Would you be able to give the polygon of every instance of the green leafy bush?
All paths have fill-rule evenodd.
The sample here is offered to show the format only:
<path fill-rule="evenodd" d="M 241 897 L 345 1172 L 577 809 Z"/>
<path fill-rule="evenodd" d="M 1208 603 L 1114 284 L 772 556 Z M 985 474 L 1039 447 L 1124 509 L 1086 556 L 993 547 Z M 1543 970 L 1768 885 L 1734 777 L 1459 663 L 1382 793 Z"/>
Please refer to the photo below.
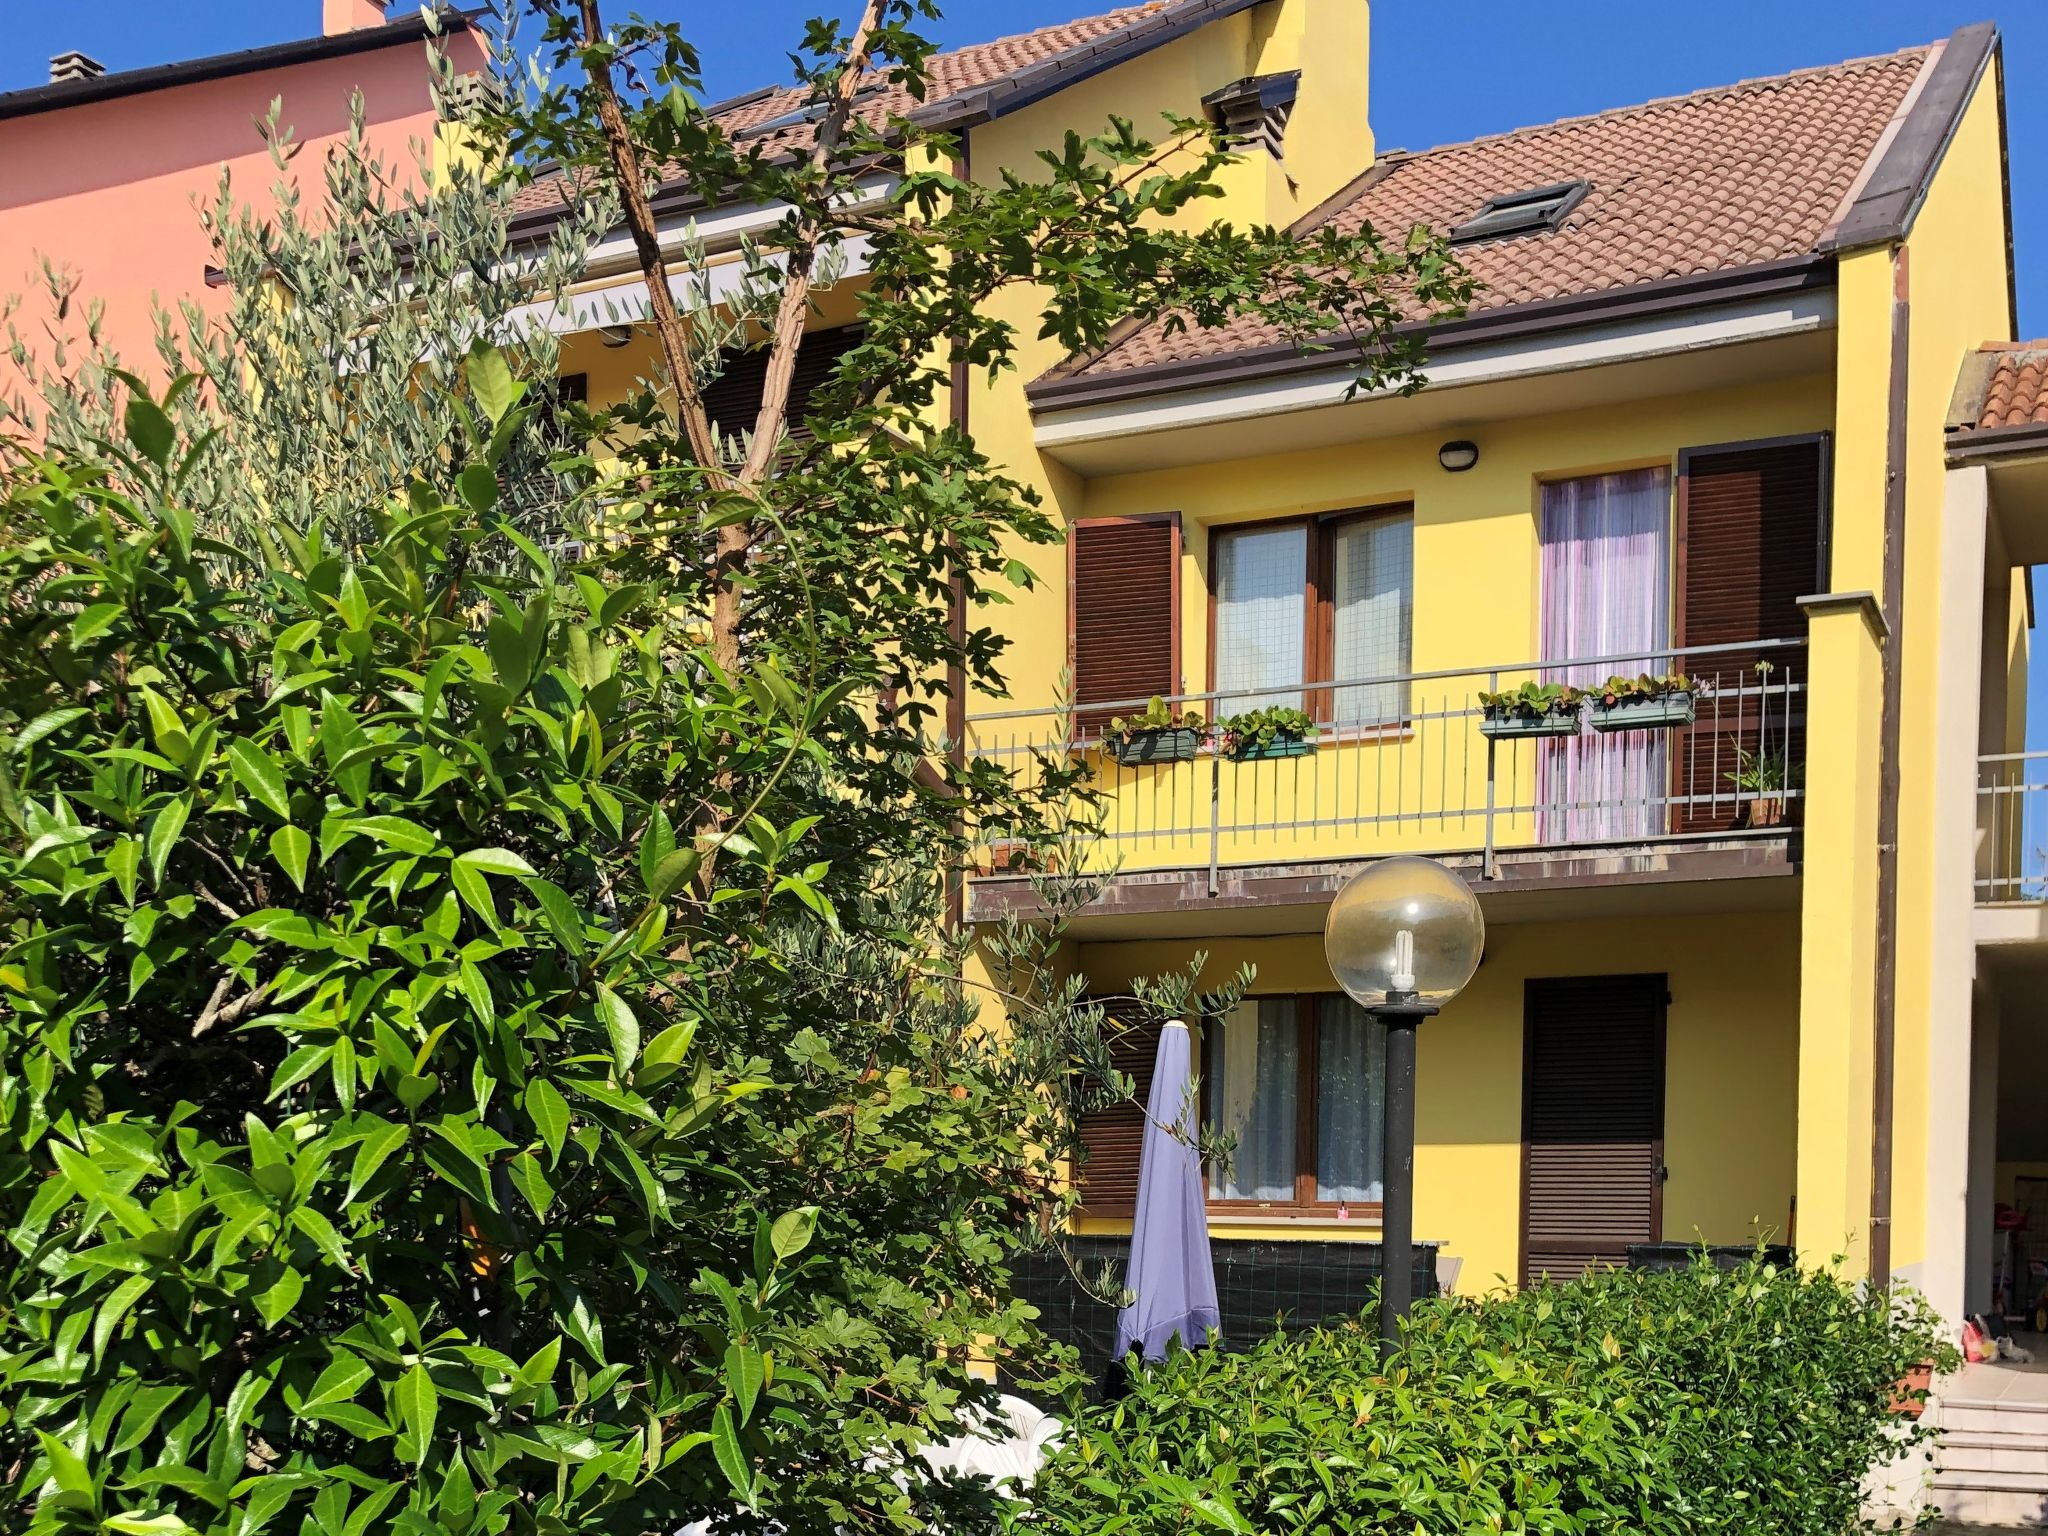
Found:
<path fill-rule="evenodd" d="M 1888 1410 L 1894 1384 L 1920 1359 L 1954 1365 L 1925 1308 L 1903 1299 L 1889 1306 L 1830 1276 L 1749 1263 L 1729 1273 L 1705 1263 L 1670 1273 L 1615 1272 L 1480 1300 L 1438 1298 L 1417 1304 L 1400 1353 L 1383 1368 L 1370 1322 L 1270 1337 L 1243 1353 L 1182 1353 L 1150 1372 L 1134 1372 L 1126 1398 L 1089 1411 L 1046 1470 L 1021 1530 L 1132 1536 L 1205 1530 L 1244 1533 L 1635 1532 L 1690 1536 L 1708 1532 L 1833 1536 L 1856 1527 L 1862 1474 L 1926 1432 Z"/>
<path fill-rule="evenodd" d="M 933 938 L 947 803 L 910 801 L 900 770 L 859 792 L 874 725 L 799 622 L 729 676 L 707 657 L 693 610 L 663 599 L 659 540 L 589 539 L 582 563 L 559 567 L 504 519 L 490 461 L 373 509 L 375 546 L 339 552 L 281 526 L 254 549 L 208 535 L 184 499 L 188 454 L 158 401 L 130 401 L 120 491 L 97 464 L 32 458 L 0 478 L 0 1398 L 0 1529 L 31 1533 L 648 1532 L 711 1516 L 789 1531 L 973 1526 L 956 1495 L 917 1477 L 912 1453 L 992 1391 L 969 1368 L 978 1347 L 1049 1358 L 1007 1285 L 1007 1257 L 1062 1209 L 1039 1091 L 945 983 L 954 960 Z M 526 408 L 501 359 L 480 352 L 471 375 L 500 441 Z M 922 864 L 875 838 L 892 825 L 935 850 Z"/>

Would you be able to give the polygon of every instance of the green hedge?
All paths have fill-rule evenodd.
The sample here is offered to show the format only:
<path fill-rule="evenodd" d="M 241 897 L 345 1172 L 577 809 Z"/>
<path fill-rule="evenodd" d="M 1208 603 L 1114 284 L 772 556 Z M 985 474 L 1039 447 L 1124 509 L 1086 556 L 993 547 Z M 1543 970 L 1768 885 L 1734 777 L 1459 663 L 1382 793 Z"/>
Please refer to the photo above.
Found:
<path fill-rule="evenodd" d="M 1401 1354 L 1383 1371 L 1369 1316 L 1354 1324 L 1268 1338 L 1244 1353 L 1196 1352 L 1133 1376 L 1128 1396 L 1085 1412 L 1042 1477 L 1021 1528 L 1088 1536 L 1136 1536 L 1216 1530 L 1241 1533 L 1716 1532 L 1828 1536 L 1856 1528 L 1862 1474 L 1927 1432 L 1888 1409 L 1894 1385 L 1917 1360 L 1954 1364 L 1925 1307 L 1911 1298 L 1886 1305 L 1828 1275 L 1781 1270 L 1758 1260 L 1733 1271 L 1618 1272 L 1479 1300 L 1446 1297 L 1418 1303 Z"/>

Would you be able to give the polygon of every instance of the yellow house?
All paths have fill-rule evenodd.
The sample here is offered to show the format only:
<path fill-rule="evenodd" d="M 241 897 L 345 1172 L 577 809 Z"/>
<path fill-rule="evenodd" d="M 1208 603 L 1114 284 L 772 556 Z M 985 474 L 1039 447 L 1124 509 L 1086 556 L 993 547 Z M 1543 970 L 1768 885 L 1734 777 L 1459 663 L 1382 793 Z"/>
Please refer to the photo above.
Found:
<path fill-rule="evenodd" d="M 1252 999 L 1204 1027 L 1205 1113 L 1238 1138 L 1236 1159 L 1209 1172 L 1213 1235 L 1324 1253 L 1375 1234 L 1379 1189 L 1373 1028 L 1337 996 L 1320 940 L 1330 897 L 1361 865 L 1395 850 L 1436 856 L 1471 881 L 1490 925 L 1476 980 L 1420 1037 L 1416 1222 L 1447 1282 L 1466 1292 L 1575 1270 L 1648 1242 L 1770 1243 L 1911 1281 L 1952 1317 L 1992 1304 L 1994 1206 L 2048 1191 L 2048 1134 L 2030 1096 L 2048 1081 L 2048 1031 L 2026 1004 L 2048 962 L 2042 864 L 2029 842 L 2023 729 L 2031 562 L 2048 557 L 2048 350 L 2015 349 L 1999 35 L 1986 24 L 1924 46 L 1415 153 L 1376 154 L 1368 119 L 1366 0 L 1164 0 L 939 57 L 921 115 L 960 132 L 969 175 L 1023 172 L 1069 129 L 1208 112 L 1244 144 L 1208 218 L 1444 231 L 1481 287 L 1470 315 L 1429 332 L 1428 388 L 1409 396 L 1349 396 L 1343 351 L 1305 353 L 1259 330 L 1134 327 L 1086 358 L 1027 342 L 1023 369 L 947 404 L 1067 526 L 1066 564 L 994 619 L 1011 637 L 1009 700 L 965 700 L 956 746 L 1029 773 L 1037 751 L 1080 755 L 1099 788 L 1100 835 L 1084 856 L 1103 888 L 1074 922 L 1066 960 L 1105 995 L 1203 952 L 1214 975 L 1256 966 Z M 603 401 L 648 367 L 628 249 L 608 242 L 560 314 L 565 366 Z M 777 209 L 704 205 L 676 187 L 659 206 L 709 261 L 674 280 L 715 301 L 726 262 Z M 1127 1226 L 1134 1143 L 1113 1115 L 1091 1127 L 1084 1232 Z M 1033 876 L 988 857 L 966 883 L 965 922 L 1038 912 Z M 822 298 L 807 362 L 828 363 L 863 294 L 858 255 Z M 769 90 L 719 109 L 734 129 L 769 138 L 801 129 L 801 98 Z M 1190 739 L 1102 736 L 1156 694 L 1206 722 Z M 1311 716 L 1312 739 L 1260 753 L 1224 721 L 1274 707 Z M 1592 689 L 1568 708 L 1486 708 L 1526 683 Z M 1614 674 L 1687 679 L 1610 703 L 1599 686 Z M 744 363 L 723 381 L 735 425 L 752 414 Z M 1006 296 L 1026 337 L 1032 296 Z M 543 186 L 522 219 L 550 217 Z"/>

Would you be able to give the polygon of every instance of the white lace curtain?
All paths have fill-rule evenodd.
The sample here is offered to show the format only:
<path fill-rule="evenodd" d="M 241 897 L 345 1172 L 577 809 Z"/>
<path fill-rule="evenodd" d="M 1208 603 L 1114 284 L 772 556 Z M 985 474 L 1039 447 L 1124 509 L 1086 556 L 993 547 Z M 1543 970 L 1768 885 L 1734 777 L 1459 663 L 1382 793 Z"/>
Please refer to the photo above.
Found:
<path fill-rule="evenodd" d="M 1288 1201 L 1294 1200 L 1299 1126 L 1306 1107 L 1301 1102 L 1302 1017 L 1294 997 L 1246 999 L 1226 1016 L 1207 1022 L 1205 1112 L 1209 1129 L 1235 1138 L 1236 1146 L 1227 1166 L 1212 1161 L 1208 1174 L 1209 1196 L 1217 1200 Z M 1313 1112 L 1316 1200 L 1327 1203 L 1371 1203 L 1381 1199 L 1384 1071 L 1384 1030 L 1347 996 L 1329 995 L 1314 1000 L 1315 1072 Z"/>
<path fill-rule="evenodd" d="M 1669 668 L 1671 585 L 1671 501 L 1668 469 L 1656 467 L 1548 483 L 1542 487 L 1540 652 L 1544 659 L 1607 657 L 1618 659 L 1552 670 L 1547 679 L 1589 688 L 1617 673 L 1659 672 Z M 1546 842 L 1625 840 L 1664 831 L 1669 780 L 1666 732 L 1633 731 L 1604 734 L 1588 732 L 1539 744 L 1539 838 Z"/>

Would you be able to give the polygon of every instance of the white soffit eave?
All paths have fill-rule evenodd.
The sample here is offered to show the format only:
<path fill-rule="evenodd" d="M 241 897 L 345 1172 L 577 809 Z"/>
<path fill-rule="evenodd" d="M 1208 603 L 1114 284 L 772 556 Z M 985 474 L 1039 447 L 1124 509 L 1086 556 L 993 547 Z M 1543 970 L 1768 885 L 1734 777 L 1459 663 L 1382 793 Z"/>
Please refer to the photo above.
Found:
<path fill-rule="evenodd" d="M 1830 288 L 1792 294 L 1460 348 L 1425 360 L 1428 393 L 1666 357 L 1760 341 L 1799 336 L 1833 328 L 1836 321 L 1836 295 Z M 1362 391 L 1347 401 L 1344 395 L 1355 370 L 1335 362 L 1314 371 L 1067 408 L 1049 404 L 1035 412 L 1035 445 L 1049 452 L 1148 433 L 1202 427 L 1363 403 L 1391 395 L 1393 391 Z"/>

